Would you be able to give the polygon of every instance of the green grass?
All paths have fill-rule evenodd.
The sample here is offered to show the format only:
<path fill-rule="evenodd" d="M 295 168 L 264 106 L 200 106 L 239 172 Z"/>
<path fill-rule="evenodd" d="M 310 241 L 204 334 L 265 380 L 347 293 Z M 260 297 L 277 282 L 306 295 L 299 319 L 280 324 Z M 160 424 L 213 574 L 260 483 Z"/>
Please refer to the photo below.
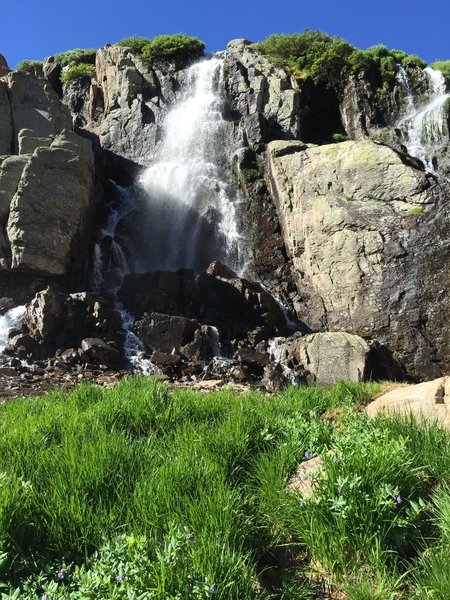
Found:
<path fill-rule="evenodd" d="M 441 482 L 450 475 L 450 447 L 448 436 L 436 427 L 409 420 L 379 418 L 370 422 L 361 410 L 379 388 L 378 384 L 339 384 L 329 389 L 291 388 L 271 398 L 254 392 L 238 395 L 232 389 L 206 394 L 185 390 L 172 390 L 151 379 L 129 378 L 109 391 L 86 383 L 70 393 L 55 391 L 45 397 L 9 401 L 0 408 L 0 581 L 4 581 L 5 598 L 93 598 L 219 598 L 223 599 L 282 598 L 297 600 L 315 597 L 313 576 L 327 578 L 354 599 L 411 597 L 421 591 L 444 586 L 445 541 L 450 532 L 450 503 Z M 323 455 L 326 474 L 317 478 L 313 496 L 302 499 L 297 492 L 286 490 L 287 480 L 306 454 Z M 435 562 L 428 560 L 428 546 L 440 549 Z M 288 562 L 279 558 L 284 549 L 291 556 Z"/>

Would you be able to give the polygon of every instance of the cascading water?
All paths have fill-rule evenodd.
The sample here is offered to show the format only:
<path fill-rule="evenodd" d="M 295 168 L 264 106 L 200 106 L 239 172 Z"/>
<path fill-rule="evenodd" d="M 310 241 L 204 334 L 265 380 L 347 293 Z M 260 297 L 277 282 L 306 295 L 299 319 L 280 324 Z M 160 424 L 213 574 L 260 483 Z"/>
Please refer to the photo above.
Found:
<path fill-rule="evenodd" d="M 412 92 L 407 73 L 403 68 L 399 67 L 397 74 L 397 79 L 404 92 L 405 104 L 405 113 L 396 126 L 400 132 L 402 141 L 411 155 L 419 158 L 430 172 L 435 173 L 434 160 L 440 148 L 449 142 L 446 122 L 445 104 L 450 95 L 446 90 L 446 82 L 442 73 L 428 67 L 423 70 L 428 80 L 428 99 L 424 102 L 418 103 Z"/>
<path fill-rule="evenodd" d="M 110 206 L 109 216 L 94 249 L 93 266 L 93 287 L 98 291 L 106 289 L 117 293 L 127 273 L 151 270 L 176 270 L 187 267 L 200 272 L 214 260 L 220 260 L 240 273 L 245 263 L 245 254 L 237 226 L 236 209 L 241 201 L 237 187 L 233 181 L 229 151 L 232 128 L 223 116 L 223 60 L 217 56 L 195 64 L 186 69 L 181 97 L 166 117 L 163 137 L 152 162 L 141 177 L 138 191 L 116 186 L 117 198 Z M 146 372 L 154 370 L 152 363 L 144 358 L 144 349 L 140 340 L 132 333 L 133 317 L 118 303 L 127 335 L 124 347 L 130 363 L 135 369 Z M 220 354 L 220 342 L 217 338 L 217 354 Z"/>
<path fill-rule="evenodd" d="M 25 314 L 26 307 L 21 305 L 13 308 L 6 312 L 4 315 L 0 316 L 0 360 L 8 341 L 9 333 L 20 321 Z"/>
<path fill-rule="evenodd" d="M 213 260 L 221 260 L 234 269 L 240 271 L 244 261 L 236 223 L 236 206 L 240 201 L 238 191 L 232 181 L 230 162 L 227 154 L 229 127 L 223 116 L 223 59 L 214 57 L 192 65 L 186 72 L 185 90 L 179 101 L 167 115 L 164 136 L 154 161 L 145 171 L 140 181 L 148 200 L 150 228 L 145 251 L 150 258 L 154 269 L 176 270 L 183 267 L 201 271 Z"/>

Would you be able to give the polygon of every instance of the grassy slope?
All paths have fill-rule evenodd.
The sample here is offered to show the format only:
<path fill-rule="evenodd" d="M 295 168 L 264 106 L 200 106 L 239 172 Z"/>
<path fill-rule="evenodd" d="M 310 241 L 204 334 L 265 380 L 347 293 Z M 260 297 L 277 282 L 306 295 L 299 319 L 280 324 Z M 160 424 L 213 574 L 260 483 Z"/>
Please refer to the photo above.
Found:
<path fill-rule="evenodd" d="M 376 392 L 376 385 L 340 384 L 328 391 L 314 388 L 292 389 L 271 398 L 254 393 L 235 395 L 232 390 L 203 394 L 183 390 L 171 391 L 156 381 L 137 378 L 125 380 L 110 391 L 85 384 L 69 394 L 56 391 L 44 398 L 12 401 L 0 408 L 0 564 L 0 581 L 5 581 L 5 598 L 57 598 L 200 598 L 243 599 L 256 597 L 298 599 L 319 597 L 310 578 L 312 571 L 346 590 L 350 599 L 427 598 L 427 589 L 434 589 L 433 598 L 449 598 L 446 540 L 450 539 L 450 496 L 439 484 L 450 476 L 450 446 L 448 436 L 433 426 L 383 418 L 370 422 L 358 408 Z M 331 448 L 334 454 L 325 458 L 327 477 L 317 479 L 317 492 L 307 500 L 285 490 L 288 477 L 307 452 L 318 456 Z M 292 560 L 280 559 L 287 547 Z M 423 552 L 433 543 L 434 552 Z"/>

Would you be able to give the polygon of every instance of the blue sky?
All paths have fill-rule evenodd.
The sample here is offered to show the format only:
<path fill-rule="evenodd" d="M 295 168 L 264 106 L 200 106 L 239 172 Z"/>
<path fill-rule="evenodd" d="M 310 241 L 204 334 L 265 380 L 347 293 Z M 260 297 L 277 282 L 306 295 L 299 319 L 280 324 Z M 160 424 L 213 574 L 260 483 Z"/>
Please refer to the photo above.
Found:
<path fill-rule="evenodd" d="M 248 0 L 121 0 L 5 0 L 0 11 L 2 26 L 0 41 L 0 51 L 12 66 L 22 59 L 41 59 L 51 54 L 78 47 L 100 47 L 129 35 L 142 35 L 150 37 L 161 34 L 181 32 L 198 37 L 206 42 L 208 51 L 222 50 L 230 39 L 244 37 L 253 41 L 259 41 L 271 33 L 301 32 L 307 27 L 343 37 L 358 47 L 365 48 L 376 43 L 418 54 L 429 62 L 439 59 L 450 59 L 449 33 L 450 29 L 450 0 L 407 0 Z"/>

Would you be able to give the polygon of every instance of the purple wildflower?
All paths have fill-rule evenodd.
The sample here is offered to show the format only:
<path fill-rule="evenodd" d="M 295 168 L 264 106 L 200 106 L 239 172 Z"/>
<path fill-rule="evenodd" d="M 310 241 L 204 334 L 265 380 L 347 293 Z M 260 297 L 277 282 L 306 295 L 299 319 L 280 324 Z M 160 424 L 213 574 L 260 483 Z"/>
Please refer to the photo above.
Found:
<path fill-rule="evenodd" d="M 45 593 L 42 598 L 42 600 L 49 600 L 49 597 L 47 593 Z"/>
<path fill-rule="evenodd" d="M 338 486 L 337 489 L 338 494 L 341 494 L 342 492 L 342 486 Z"/>
<path fill-rule="evenodd" d="M 60 570 L 57 574 L 57 577 L 59 581 L 62 581 L 66 578 L 65 577 L 66 574 L 64 570 Z"/>
<path fill-rule="evenodd" d="M 185 539 L 185 540 L 192 544 L 195 540 L 195 538 L 193 534 L 188 533 L 184 535 Z"/>
<path fill-rule="evenodd" d="M 304 455 L 307 460 L 308 458 L 308 460 L 312 458 L 313 457 L 313 453 L 309 451 L 306 451 Z"/>
<path fill-rule="evenodd" d="M 210 594 L 214 594 L 217 593 L 217 588 L 216 584 L 212 584 L 208 590 L 208 591 Z"/>
<path fill-rule="evenodd" d="M 401 504 L 403 501 L 402 497 L 399 495 L 397 495 L 395 499 L 395 500 L 397 504 Z"/>
<path fill-rule="evenodd" d="M 121 574 L 117 576 L 116 579 L 117 582 L 123 582 L 125 578 L 124 575 Z"/>
<path fill-rule="evenodd" d="M 299 503 L 300 507 L 304 507 L 305 506 L 305 502 L 304 501 L 300 501 Z"/>

